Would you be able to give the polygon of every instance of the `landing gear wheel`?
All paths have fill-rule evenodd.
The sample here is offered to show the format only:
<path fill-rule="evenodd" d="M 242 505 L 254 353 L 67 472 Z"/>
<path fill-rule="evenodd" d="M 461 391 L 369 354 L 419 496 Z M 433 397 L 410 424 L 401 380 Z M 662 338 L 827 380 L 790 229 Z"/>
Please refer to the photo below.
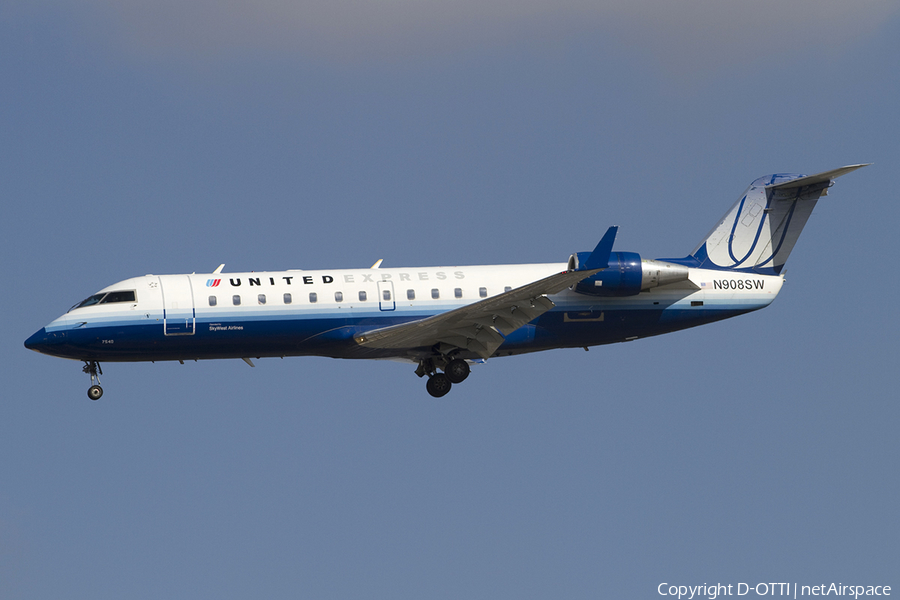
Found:
<path fill-rule="evenodd" d="M 89 374 L 91 379 L 91 384 L 92 384 L 87 393 L 90 399 L 96 401 L 102 396 L 103 391 L 99 384 L 100 384 L 99 375 L 103 373 L 99 363 L 95 361 L 86 361 L 82 372 Z"/>
<path fill-rule="evenodd" d="M 470 370 L 468 363 L 460 359 L 451 360 L 444 369 L 444 372 L 451 383 L 456 384 L 460 383 L 468 377 Z"/>
<path fill-rule="evenodd" d="M 430 395 L 436 398 L 442 397 L 450 391 L 452 384 L 449 378 L 444 373 L 437 373 L 429 378 L 426 384 L 426 389 Z"/>

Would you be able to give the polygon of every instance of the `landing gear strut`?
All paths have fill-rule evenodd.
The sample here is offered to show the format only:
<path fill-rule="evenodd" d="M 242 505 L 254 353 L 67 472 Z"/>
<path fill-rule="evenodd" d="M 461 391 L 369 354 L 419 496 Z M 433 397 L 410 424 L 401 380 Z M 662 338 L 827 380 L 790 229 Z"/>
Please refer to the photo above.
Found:
<path fill-rule="evenodd" d="M 470 370 L 468 363 L 461 359 L 454 359 L 442 355 L 420 360 L 416 373 L 419 377 L 428 376 L 426 389 L 430 395 L 436 398 L 442 397 L 449 392 L 453 384 L 461 383 L 468 377 Z M 441 368 L 443 373 L 437 372 L 437 368 Z"/>
<path fill-rule="evenodd" d="M 103 391 L 99 384 L 100 384 L 99 375 L 103 373 L 99 363 L 95 361 L 86 361 L 82 371 L 90 375 L 92 384 L 87 393 L 90 399 L 96 401 L 102 396 Z"/>

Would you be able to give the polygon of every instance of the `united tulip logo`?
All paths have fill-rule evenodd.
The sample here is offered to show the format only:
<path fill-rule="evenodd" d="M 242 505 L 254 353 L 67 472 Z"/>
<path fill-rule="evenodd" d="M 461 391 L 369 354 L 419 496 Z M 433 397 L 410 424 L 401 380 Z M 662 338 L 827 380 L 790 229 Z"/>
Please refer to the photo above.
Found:
<path fill-rule="evenodd" d="M 211 279 L 207 280 L 206 285 L 208 287 L 217 287 L 221 284 L 221 279 Z"/>

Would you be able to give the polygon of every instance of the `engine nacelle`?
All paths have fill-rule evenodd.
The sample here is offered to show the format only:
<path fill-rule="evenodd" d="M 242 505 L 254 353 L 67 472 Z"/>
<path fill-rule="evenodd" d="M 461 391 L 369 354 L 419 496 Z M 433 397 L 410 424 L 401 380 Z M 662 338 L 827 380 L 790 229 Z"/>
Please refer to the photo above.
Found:
<path fill-rule="evenodd" d="M 576 284 L 573 288 L 576 292 L 590 295 L 611 297 L 632 296 L 655 287 L 673 284 L 688 279 L 689 268 L 682 265 L 649 259 L 641 259 L 640 254 L 629 252 L 611 252 L 608 268 Z M 568 270 L 577 270 L 591 254 L 590 252 L 579 252 L 569 257 Z"/>

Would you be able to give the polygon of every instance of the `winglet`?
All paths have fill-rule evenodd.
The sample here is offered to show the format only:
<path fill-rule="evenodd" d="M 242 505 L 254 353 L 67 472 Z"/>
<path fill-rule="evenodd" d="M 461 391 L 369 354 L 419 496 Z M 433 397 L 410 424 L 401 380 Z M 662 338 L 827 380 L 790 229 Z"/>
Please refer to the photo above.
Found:
<path fill-rule="evenodd" d="M 580 266 L 579 270 L 606 269 L 609 265 L 609 261 L 617 232 L 619 226 L 612 226 L 607 231 L 583 265 Z"/>

